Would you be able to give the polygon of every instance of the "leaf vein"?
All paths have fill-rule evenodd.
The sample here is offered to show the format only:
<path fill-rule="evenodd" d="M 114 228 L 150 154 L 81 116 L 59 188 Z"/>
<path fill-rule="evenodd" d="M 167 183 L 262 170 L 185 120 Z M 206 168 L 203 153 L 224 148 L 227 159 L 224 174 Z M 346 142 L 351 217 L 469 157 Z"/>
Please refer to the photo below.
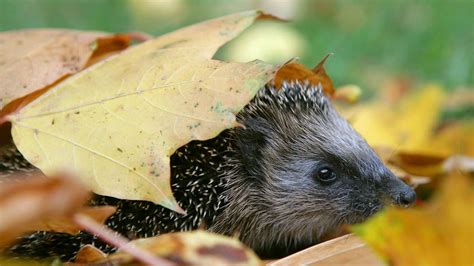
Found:
<path fill-rule="evenodd" d="M 146 176 L 134 170 L 121 162 L 117 160 L 88 147 L 76 142 L 64 138 L 55 134 L 40 129 L 36 129 L 20 123 L 16 122 L 14 123 L 18 126 L 19 126 L 32 130 L 32 131 L 37 130 L 42 133 L 46 134 L 61 140 L 69 143 L 85 150 L 110 161 L 132 172 L 141 177 L 146 181 L 152 185 L 161 194 L 166 198 L 166 196 L 161 189 Z M 38 141 L 38 144 L 41 148 L 41 146 Z"/>

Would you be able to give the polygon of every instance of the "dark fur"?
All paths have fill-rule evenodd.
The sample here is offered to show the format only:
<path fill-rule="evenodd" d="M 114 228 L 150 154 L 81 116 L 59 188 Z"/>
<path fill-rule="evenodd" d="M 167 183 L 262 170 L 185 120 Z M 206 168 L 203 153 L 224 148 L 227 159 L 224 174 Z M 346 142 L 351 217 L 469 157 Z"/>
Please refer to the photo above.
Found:
<path fill-rule="evenodd" d="M 238 118 L 243 127 L 225 131 L 214 139 L 206 141 L 195 141 L 179 149 L 171 158 L 172 170 L 172 187 L 175 197 L 188 214 L 184 216 L 148 202 L 123 200 L 98 195 L 92 202 L 93 205 L 114 204 L 120 208 L 107 222 L 108 226 L 130 238 L 147 237 L 167 232 L 196 229 L 203 222 L 212 231 L 228 235 L 236 235 L 259 254 L 266 257 L 282 256 L 318 242 L 322 236 L 337 229 L 342 224 L 360 222 L 381 209 L 386 202 L 408 204 L 413 201 L 414 192 L 387 169 L 369 146 L 333 108 L 319 88 L 299 83 L 287 83 L 279 92 L 269 85 L 260 90 L 257 96 L 239 113 Z M 106 251 L 113 250 L 85 232 L 75 237 L 64 234 L 39 232 L 26 237 L 9 251 L 13 254 L 24 254 L 38 257 L 54 255 L 60 255 L 62 259 L 71 259 L 81 244 L 94 243 Z M 338 180 L 331 184 L 322 184 L 315 176 L 320 166 L 329 166 L 334 169 Z"/>

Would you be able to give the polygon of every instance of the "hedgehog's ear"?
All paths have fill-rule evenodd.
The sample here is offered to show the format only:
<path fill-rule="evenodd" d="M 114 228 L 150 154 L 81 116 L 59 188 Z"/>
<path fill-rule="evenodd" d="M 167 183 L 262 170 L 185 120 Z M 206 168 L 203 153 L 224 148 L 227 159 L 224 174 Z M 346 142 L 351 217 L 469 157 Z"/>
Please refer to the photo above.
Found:
<path fill-rule="evenodd" d="M 236 134 L 237 144 L 241 154 L 242 161 L 244 164 L 246 169 L 251 175 L 257 173 L 261 159 L 262 153 L 261 151 L 266 142 L 264 133 L 264 126 L 262 123 L 264 121 L 259 121 L 256 119 L 246 119 L 245 124 L 243 128 L 236 128 Z"/>

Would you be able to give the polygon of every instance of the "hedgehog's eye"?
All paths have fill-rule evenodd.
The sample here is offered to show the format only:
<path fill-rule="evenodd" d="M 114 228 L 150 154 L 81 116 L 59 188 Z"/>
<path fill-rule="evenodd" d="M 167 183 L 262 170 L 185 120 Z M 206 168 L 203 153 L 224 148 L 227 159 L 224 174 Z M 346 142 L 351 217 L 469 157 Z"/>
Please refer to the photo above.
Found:
<path fill-rule="evenodd" d="M 330 167 L 324 166 L 326 167 L 322 167 L 317 170 L 316 176 L 319 181 L 325 184 L 327 184 L 331 183 L 336 180 L 336 175 Z"/>

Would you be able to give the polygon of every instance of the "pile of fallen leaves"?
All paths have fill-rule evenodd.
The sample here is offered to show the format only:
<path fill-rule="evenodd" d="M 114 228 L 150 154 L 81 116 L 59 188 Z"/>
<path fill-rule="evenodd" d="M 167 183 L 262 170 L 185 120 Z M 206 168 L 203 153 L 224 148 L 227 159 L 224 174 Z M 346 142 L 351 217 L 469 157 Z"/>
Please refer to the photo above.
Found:
<path fill-rule="evenodd" d="M 385 261 L 395 265 L 472 265 L 474 261 L 474 185 L 473 181 L 474 167 L 474 124 L 472 119 L 442 120 L 442 113 L 451 111 L 453 99 L 457 99 L 459 94 L 466 96 L 471 94 L 471 101 L 462 101 L 454 107 L 459 108 L 474 104 L 472 100 L 473 91 L 460 91 L 448 94 L 441 87 L 429 85 L 414 91 L 394 87 L 385 89 L 372 103 L 345 108 L 341 108 L 356 129 L 366 138 L 393 171 L 417 187 L 418 202 L 414 208 L 402 210 L 390 207 L 363 224 L 352 227 L 351 230 L 369 244 Z"/>
<path fill-rule="evenodd" d="M 348 86 L 335 90 L 323 67 L 326 57 L 311 70 L 294 61 L 278 66 L 256 60 L 248 63 L 223 62 L 212 58 L 218 48 L 235 37 L 257 20 L 276 18 L 256 11 L 231 15 L 184 28 L 156 38 L 140 33 L 115 34 L 64 30 L 25 30 L 0 33 L 0 116 L 2 144 L 10 137 L 9 121 L 13 141 L 24 157 L 44 173 L 0 182 L 0 247 L 10 243 L 21 233 L 37 230 L 49 230 L 71 233 L 86 230 L 121 248 L 121 252 L 107 255 L 88 245 L 82 248 L 74 264 L 135 263 L 170 265 L 177 263 L 204 264 L 262 264 L 255 254 L 236 240 L 203 232 L 172 234 L 129 242 L 102 227 L 102 223 L 116 210 L 112 207 L 83 207 L 91 192 L 123 199 L 147 200 L 179 212 L 183 212 L 173 197 L 170 186 L 170 157 L 176 149 L 192 140 L 205 140 L 216 136 L 223 130 L 237 125 L 235 116 L 268 81 L 278 85 L 284 80 L 308 80 L 314 84 L 323 84 L 326 94 L 333 98 L 339 109 L 376 150 L 393 171 L 418 187 L 419 202 L 413 210 L 401 210 L 389 208 L 366 223 L 351 229 L 371 246 L 386 261 L 402 265 L 453 262 L 472 265 L 474 250 L 473 187 L 469 175 L 473 173 L 474 142 L 472 136 L 474 126 L 469 120 L 440 122 L 439 116 L 454 100 L 440 88 L 432 86 L 413 91 L 397 88 L 386 89 L 370 103 L 355 104 L 361 91 L 357 86 Z M 359 239 L 353 236 L 345 236 L 341 239 L 331 240 L 271 264 L 316 263 L 349 263 L 378 264 L 382 261 Z M 132 41 L 140 42 L 130 47 Z"/>

